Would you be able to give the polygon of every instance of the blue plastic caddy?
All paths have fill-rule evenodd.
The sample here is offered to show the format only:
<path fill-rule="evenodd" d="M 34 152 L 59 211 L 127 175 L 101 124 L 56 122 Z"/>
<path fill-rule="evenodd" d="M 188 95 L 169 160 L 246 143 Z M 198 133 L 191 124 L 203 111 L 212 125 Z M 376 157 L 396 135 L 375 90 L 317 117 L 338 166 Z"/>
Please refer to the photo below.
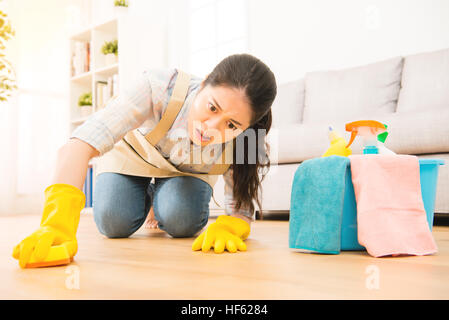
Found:
<path fill-rule="evenodd" d="M 349 169 L 346 178 L 343 209 L 341 237 L 341 250 L 365 250 L 365 248 L 359 244 L 357 234 L 357 210 L 352 178 L 350 170 Z M 444 164 L 444 161 L 439 159 L 419 159 L 420 169 L 420 179 L 423 202 L 427 216 L 427 220 L 430 230 L 432 230 L 433 224 L 435 201 L 439 166 Z"/>

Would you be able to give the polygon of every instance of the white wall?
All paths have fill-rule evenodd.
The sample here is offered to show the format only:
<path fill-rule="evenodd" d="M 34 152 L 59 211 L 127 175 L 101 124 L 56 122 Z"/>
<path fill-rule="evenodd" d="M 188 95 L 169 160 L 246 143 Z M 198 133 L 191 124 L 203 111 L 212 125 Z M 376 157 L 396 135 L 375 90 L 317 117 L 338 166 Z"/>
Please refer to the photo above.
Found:
<path fill-rule="evenodd" d="M 167 46 L 168 52 L 168 66 L 171 68 L 179 68 L 189 73 L 189 54 L 190 50 L 189 35 L 189 16 L 185 13 L 189 12 L 189 0 L 167 0 L 171 9 L 167 11 L 168 27 L 168 42 Z"/>
<path fill-rule="evenodd" d="M 299 78 L 309 71 L 343 68 L 365 64 L 392 57 L 445 48 L 449 48 L 449 1 L 444 0 L 286 0 L 249 0 L 249 42 L 250 53 L 258 57 L 268 64 L 275 74 L 279 83 Z"/>
<path fill-rule="evenodd" d="M 121 88 L 125 87 L 125 82 L 134 82 L 136 75 L 141 72 L 143 68 L 163 68 L 167 67 L 168 52 L 167 33 L 167 21 L 168 13 L 171 9 L 168 5 L 168 1 L 150 0 L 132 0 L 126 12 L 119 21 L 119 49 L 121 57 L 127 57 L 120 59 L 120 82 L 124 84 Z"/>

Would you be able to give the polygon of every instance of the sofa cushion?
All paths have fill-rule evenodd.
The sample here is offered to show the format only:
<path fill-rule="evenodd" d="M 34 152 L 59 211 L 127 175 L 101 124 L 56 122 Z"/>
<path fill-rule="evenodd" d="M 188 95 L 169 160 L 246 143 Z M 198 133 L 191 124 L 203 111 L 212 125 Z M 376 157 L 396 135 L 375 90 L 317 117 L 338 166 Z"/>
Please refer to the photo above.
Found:
<path fill-rule="evenodd" d="M 400 91 L 397 110 L 399 112 L 408 112 L 421 111 L 433 109 L 449 108 L 449 49 L 432 52 L 418 54 L 405 57 L 402 78 L 402 87 Z"/>
<path fill-rule="evenodd" d="M 388 125 L 389 134 L 385 143 L 386 147 L 399 154 L 424 154 L 449 152 L 449 109 L 402 114 L 394 113 L 372 118 Z M 273 128 L 268 135 L 270 147 L 270 160 L 274 163 L 294 163 L 321 156 L 329 146 L 329 141 L 327 136 L 328 124 L 306 124 L 292 124 L 277 128 Z M 349 142 L 350 133 L 345 131 L 345 122 L 335 122 L 329 123 Z M 354 154 L 362 153 L 362 139 L 356 138 L 351 147 Z"/>
<path fill-rule="evenodd" d="M 389 124 L 389 135 L 385 143 L 387 147 L 398 153 L 405 154 L 424 154 L 449 152 L 449 108 L 441 110 L 433 110 L 408 113 L 396 113 L 385 118 L 383 123 Z"/>
<path fill-rule="evenodd" d="M 363 66 L 348 69 L 332 71 L 324 71 L 307 73 L 305 79 L 305 94 L 304 123 L 323 123 L 338 120 L 342 122 L 356 120 L 362 116 L 371 118 L 380 114 L 391 113 L 395 111 L 400 87 L 402 65 L 403 57 L 397 57 L 391 59 Z"/>
<path fill-rule="evenodd" d="M 300 79 L 298 80 L 289 82 L 278 86 L 277 90 L 277 94 L 272 106 L 272 127 L 278 127 L 285 124 L 296 123 L 300 123 L 302 119 L 304 104 L 304 79 Z"/>

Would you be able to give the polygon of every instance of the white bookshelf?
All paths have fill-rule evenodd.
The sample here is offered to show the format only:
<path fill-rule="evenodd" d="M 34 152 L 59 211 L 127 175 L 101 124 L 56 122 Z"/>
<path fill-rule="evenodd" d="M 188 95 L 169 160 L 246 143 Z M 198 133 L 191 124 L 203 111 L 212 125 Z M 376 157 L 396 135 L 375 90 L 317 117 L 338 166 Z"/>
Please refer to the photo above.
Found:
<path fill-rule="evenodd" d="M 86 117 L 81 117 L 81 112 L 78 106 L 78 99 L 82 93 L 92 92 L 92 98 L 93 112 L 98 111 L 102 106 L 98 105 L 98 99 L 95 84 L 99 81 L 107 82 L 115 75 L 119 75 L 120 48 L 118 53 L 117 62 L 107 66 L 105 55 L 100 51 L 105 41 L 109 41 L 118 40 L 118 18 L 114 18 L 98 25 L 95 25 L 70 37 L 70 54 L 71 58 L 70 73 L 70 120 L 72 125 L 71 129 L 72 131 L 80 124 L 84 121 Z M 89 70 L 77 74 L 73 74 L 73 55 L 75 52 L 75 42 L 90 43 L 90 57 Z M 111 95 L 119 92 L 111 92 Z"/>
<path fill-rule="evenodd" d="M 70 44 L 70 113 L 70 133 L 74 130 L 88 119 L 91 114 L 102 108 L 111 97 L 118 94 L 119 78 L 120 43 L 117 57 L 117 61 L 107 65 L 105 55 L 100 51 L 105 41 L 109 41 L 118 40 L 119 17 L 114 17 L 100 24 L 92 25 L 88 28 L 72 35 L 69 40 Z M 89 61 L 84 61 L 84 68 L 79 68 L 75 71 L 73 66 L 77 43 L 89 43 L 90 48 Z M 83 115 L 78 105 L 79 96 L 87 92 L 92 92 L 92 113 L 88 115 Z M 98 81 L 109 82 L 109 95 L 101 99 L 96 85 Z M 89 162 L 93 169 L 92 180 L 92 189 L 94 188 L 95 182 L 95 158 Z M 111 83 L 114 76 L 115 84 Z"/>

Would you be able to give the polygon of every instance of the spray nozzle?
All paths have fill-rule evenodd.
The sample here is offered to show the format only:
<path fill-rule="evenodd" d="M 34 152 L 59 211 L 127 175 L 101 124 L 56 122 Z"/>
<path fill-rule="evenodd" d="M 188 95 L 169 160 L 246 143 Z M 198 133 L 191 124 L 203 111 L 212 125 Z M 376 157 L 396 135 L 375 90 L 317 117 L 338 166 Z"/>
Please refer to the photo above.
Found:
<path fill-rule="evenodd" d="M 385 143 L 386 139 L 388 135 L 388 132 L 386 131 L 382 133 L 377 136 L 378 141 L 382 142 L 380 143 Z M 387 130 L 388 128 L 388 127 L 385 123 L 384 125 Z"/>
<path fill-rule="evenodd" d="M 380 134 L 386 132 L 386 126 L 379 122 L 374 120 L 361 120 L 346 124 L 346 131 L 351 132 L 351 137 L 349 142 L 346 147 L 348 147 L 352 144 L 354 140 L 357 135 L 363 136 L 365 141 L 365 145 L 372 143 L 376 146 L 377 136 Z"/>

